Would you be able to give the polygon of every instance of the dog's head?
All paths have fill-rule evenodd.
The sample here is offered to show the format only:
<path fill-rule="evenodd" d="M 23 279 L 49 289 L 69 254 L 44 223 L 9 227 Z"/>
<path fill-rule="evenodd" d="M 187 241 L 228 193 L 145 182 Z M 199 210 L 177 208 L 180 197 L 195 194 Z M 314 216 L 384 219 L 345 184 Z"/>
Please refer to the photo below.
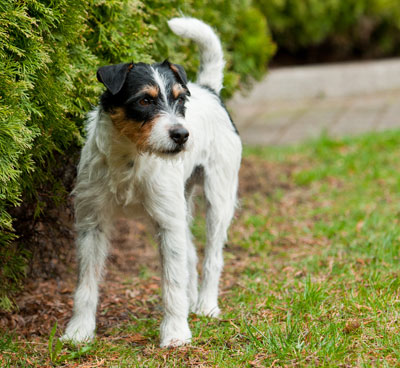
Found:
<path fill-rule="evenodd" d="M 166 61 L 150 65 L 142 63 L 128 63 L 100 67 L 97 73 L 98 80 L 105 85 L 107 89 L 101 97 L 101 105 L 105 112 L 109 114 L 115 128 L 133 142 L 139 152 L 151 152 L 161 154 L 175 154 L 184 150 L 189 139 L 189 132 L 185 124 L 185 103 L 190 94 L 187 85 L 187 78 L 183 67 Z"/>

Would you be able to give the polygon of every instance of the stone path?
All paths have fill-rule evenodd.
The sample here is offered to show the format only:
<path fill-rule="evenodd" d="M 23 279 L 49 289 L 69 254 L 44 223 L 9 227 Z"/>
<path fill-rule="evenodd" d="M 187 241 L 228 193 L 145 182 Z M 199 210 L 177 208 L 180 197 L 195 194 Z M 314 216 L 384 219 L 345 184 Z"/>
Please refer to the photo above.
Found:
<path fill-rule="evenodd" d="M 264 80 L 256 84 L 251 92 L 245 97 L 237 95 L 229 101 L 228 105 L 243 140 L 246 144 L 275 145 L 296 143 L 319 136 L 324 133 L 333 136 L 353 135 L 368 131 L 376 131 L 400 127 L 400 58 L 380 61 L 282 68 L 271 70 Z"/>

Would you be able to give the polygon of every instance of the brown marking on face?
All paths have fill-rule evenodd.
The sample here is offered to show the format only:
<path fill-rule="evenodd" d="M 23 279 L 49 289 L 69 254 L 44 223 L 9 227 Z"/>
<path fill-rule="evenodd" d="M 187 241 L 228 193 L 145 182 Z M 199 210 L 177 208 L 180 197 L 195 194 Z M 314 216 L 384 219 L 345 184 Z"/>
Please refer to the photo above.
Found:
<path fill-rule="evenodd" d="M 145 93 L 149 95 L 154 98 L 157 98 L 159 93 L 159 89 L 158 86 L 152 85 L 147 85 L 143 87 L 141 91 L 143 93 Z"/>
<path fill-rule="evenodd" d="M 116 108 L 110 113 L 110 117 L 114 126 L 119 132 L 121 134 L 125 136 L 133 142 L 139 152 L 150 152 L 151 148 L 148 143 L 150 134 L 155 123 L 158 117 L 157 115 L 153 120 L 144 123 L 135 121 L 131 119 L 126 118 L 125 112 L 123 108 Z"/>
<path fill-rule="evenodd" d="M 174 84 L 172 88 L 172 92 L 174 99 L 176 99 L 178 98 L 180 94 L 184 93 L 186 90 L 181 86 L 183 85 L 178 84 Z"/>

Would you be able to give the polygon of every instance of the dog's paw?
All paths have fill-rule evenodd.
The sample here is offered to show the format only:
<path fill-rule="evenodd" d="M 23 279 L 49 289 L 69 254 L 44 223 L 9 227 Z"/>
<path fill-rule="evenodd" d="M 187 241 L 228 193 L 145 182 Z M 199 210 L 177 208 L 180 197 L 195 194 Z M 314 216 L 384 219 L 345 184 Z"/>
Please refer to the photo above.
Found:
<path fill-rule="evenodd" d="M 200 300 L 199 301 L 194 311 L 197 315 L 211 317 L 217 318 L 220 315 L 221 311 L 218 306 L 219 305 L 205 303 Z"/>
<path fill-rule="evenodd" d="M 70 341 L 75 343 L 86 342 L 91 341 L 94 337 L 95 325 L 94 321 L 87 320 L 83 322 L 82 320 L 76 320 L 72 319 L 69 323 L 65 332 L 65 333 L 61 338 L 62 341 Z"/>
<path fill-rule="evenodd" d="M 171 319 L 167 319 L 162 322 L 161 327 L 160 334 L 161 336 L 160 347 L 176 347 L 184 345 L 190 343 L 192 335 L 186 320 L 182 321 L 179 321 Z"/>
<path fill-rule="evenodd" d="M 183 345 L 190 344 L 191 340 L 191 337 L 184 338 L 180 338 L 174 337 L 171 336 L 161 340 L 160 345 L 161 348 L 167 348 L 183 346 Z"/>

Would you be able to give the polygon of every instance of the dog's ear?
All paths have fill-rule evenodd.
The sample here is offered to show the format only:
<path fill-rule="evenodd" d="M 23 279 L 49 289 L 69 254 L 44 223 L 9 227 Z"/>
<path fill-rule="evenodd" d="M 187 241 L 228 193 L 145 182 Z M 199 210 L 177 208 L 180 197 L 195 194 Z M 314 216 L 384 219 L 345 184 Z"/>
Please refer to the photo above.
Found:
<path fill-rule="evenodd" d="M 132 63 L 124 63 L 120 64 L 112 65 L 100 67 L 97 72 L 97 79 L 106 86 L 109 91 L 114 95 L 118 93 L 121 89 L 125 81 L 129 71 L 133 68 L 134 64 Z"/>
<path fill-rule="evenodd" d="M 187 82 L 187 77 L 186 73 L 184 69 L 181 65 L 175 64 L 170 64 L 170 67 L 171 69 L 174 73 L 177 78 L 182 84 L 186 86 Z"/>
<path fill-rule="evenodd" d="M 181 65 L 170 63 L 167 58 L 163 63 L 163 64 L 168 66 L 172 71 L 179 82 L 187 89 L 186 84 L 187 86 L 187 77 L 186 73 L 184 69 Z"/>

